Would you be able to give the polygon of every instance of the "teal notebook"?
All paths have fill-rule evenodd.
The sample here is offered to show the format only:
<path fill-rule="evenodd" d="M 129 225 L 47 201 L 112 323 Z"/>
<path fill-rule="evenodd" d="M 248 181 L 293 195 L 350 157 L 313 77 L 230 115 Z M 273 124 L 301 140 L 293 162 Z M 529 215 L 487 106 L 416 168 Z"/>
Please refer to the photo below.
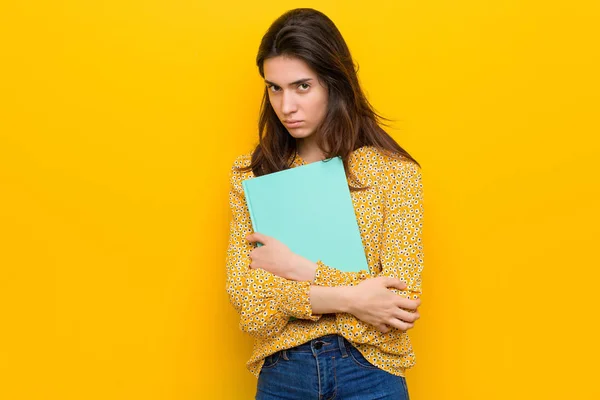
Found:
<path fill-rule="evenodd" d="M 368 266 L 342 160 L 339 156 L 324 161 L 320 161 L 241 181 L 249 210 L 254 231 L 273 237 L 287 245 L 291 251 L 315 262 L 320 259 L 327 265 L 345 272 L 368 270 Z"/>

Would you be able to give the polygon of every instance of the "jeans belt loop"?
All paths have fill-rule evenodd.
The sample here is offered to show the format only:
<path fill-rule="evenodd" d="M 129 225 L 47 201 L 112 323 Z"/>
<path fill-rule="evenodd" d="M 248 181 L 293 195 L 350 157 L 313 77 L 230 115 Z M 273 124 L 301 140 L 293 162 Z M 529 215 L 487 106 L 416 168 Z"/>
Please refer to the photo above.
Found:
<path fill-rule="evenodd" d="M 348 355 L 346 347 L 345 340 L 342 336 L 338 336 L 338 341 L 340 349 L 342 356 L 342 358 L 344 358 L 348 357 Z"/>

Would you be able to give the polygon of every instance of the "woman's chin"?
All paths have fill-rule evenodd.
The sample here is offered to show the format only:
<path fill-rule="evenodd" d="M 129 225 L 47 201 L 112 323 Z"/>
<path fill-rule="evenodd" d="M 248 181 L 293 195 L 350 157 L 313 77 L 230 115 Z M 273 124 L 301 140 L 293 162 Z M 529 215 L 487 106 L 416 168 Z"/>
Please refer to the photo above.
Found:
<path fill-rule="evenodd" d="M 308 137 L 313 133 L 309 130 L 304 128 L 298 128 L 296 129 L 288 129 L 289 134 L 296 139 L 302 139 Z"/>

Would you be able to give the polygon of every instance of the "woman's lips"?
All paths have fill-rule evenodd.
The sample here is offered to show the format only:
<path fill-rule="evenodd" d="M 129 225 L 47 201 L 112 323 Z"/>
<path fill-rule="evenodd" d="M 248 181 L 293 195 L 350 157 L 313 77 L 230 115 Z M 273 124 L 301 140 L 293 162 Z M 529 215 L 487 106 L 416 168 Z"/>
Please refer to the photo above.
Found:
<path fill-rule="evenodd" d="M 284 122 L 284 123 L 287 128 L 296 128 L 301 126 L 304 122 L 305 121 L 298 121 L 294 122 Z"/>

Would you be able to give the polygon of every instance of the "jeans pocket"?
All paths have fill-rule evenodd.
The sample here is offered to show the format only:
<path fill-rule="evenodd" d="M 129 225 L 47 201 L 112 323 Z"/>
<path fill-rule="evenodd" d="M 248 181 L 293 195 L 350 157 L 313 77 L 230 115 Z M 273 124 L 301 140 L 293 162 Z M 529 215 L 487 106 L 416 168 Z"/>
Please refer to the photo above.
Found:
<path fill-rule="evenodd" d="M 354 363 L 363 368 L 373 370 L 378 369 L 378 367 L 374 365 L 365 358 L 362 354 L 362 353 L 353 346 L 349 346 L 349 352 L 350 356 L 354 362 Z"/>
<path fill-rule="evenodd" d="M 279 351 L 266 357 L 264 363 L 262 367 L 262 369 L 267 369 L 272 368 L 278 363 L 281 358 L 281 351 Z"/>

